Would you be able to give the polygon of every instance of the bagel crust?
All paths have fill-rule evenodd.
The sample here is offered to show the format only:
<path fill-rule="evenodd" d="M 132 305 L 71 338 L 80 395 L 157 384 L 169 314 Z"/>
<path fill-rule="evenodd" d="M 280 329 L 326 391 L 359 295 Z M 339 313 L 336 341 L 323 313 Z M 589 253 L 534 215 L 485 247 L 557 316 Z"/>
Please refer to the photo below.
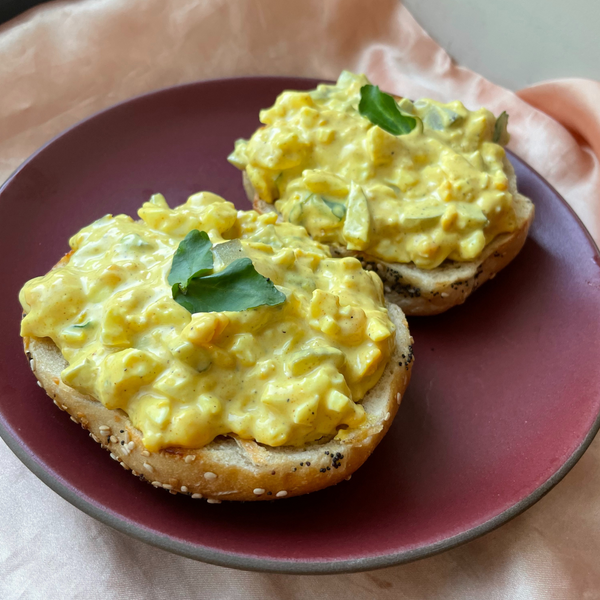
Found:
<path fill-rule="evenodd" d="M 224 500 L 248 501 L 281 499 L 319 490 L 346 479 L 365 462 L 390 427 L 410 379 L 413 361 L 412 342 L 404 314 L 396 305 L 388 305 L 389 314 L 396 327 L 396 348 L 379 382 L 366 395 L 362 402 L 368 418 L 359 428 L 346 430 L 344 439 L 335 439 L 322 443 L 313 443 L 304 447 L 271 447 L 230 436 L 220 436 L 204 447 L 196 449 L 170 448 L 150 453 L 144 447 L 141 432 L 133 426 L 125 411 L 109 409 L 93 398 L 82 394 L 62 382 L 60 373 L 68 365 L 57 346 L 48 338 L 24 338 L 24 347 L 34 375 L 56 405 L 90 433 L 90 437 L 108 451 L 111 457 L 136 476 L 171 493 L 184 493 L 196 499 L 205 498 L 210 503 L 219 503 Z"/>
<path fill-rule="evenodd" d="M 359 259 L 365 269 L 376 271 L 384 283 L 385 295 L 388 302 L 397 304 L 407 316 L 428 316 L 438 314 L 464 302 L 472 293 L 486 281 L 492 278 L 515 258 L 525 243 L 536 209 L 530 199 L 517 192 L 516 176 L 513 167 L 505 157 L 504 167 L 509 183 L 509 189 L 514 198 L 517 227 L 514 232 L 501 234 L 486 246 L 477 260 L 465 262 L 447 260 L 439 266 L 431 270 L 421 269 L 410 263 L 390 263 L 363 252 L 352 251 L 337 245 L 330 245 L 332 256 L 353 256 Z M 255 191 L 244 170 L 243 177 L 244 188 L 256 211 L 260 213 L 275 211 L 275 207 L 261 199 Z"/>

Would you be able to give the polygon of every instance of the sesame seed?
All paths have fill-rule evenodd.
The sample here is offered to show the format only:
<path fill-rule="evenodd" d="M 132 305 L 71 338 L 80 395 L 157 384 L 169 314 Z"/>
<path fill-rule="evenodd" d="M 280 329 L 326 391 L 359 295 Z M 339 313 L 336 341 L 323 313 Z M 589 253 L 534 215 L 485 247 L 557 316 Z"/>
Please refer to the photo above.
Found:
<path fill-rule="evenodd" d="M 220 504 L 222 500 L 210 498 L 208 500 L 207 498 L 207 503 L 212 504 Z"/>
<path fill-rule="evenodd" d="M 90 432 L 90 437 L 97 443 L 101 442 L 100 441 L 99 439 L 95 434 L 91 433 Z"/>
<path fill-rule="evenodd" d="M 209 481 L 215 480 L 217 477 L 218 476 L 214 473 L 210 472 L 206 472 L 205 474 L 204 472 L 204 478 Z"/>
<path fill-rule="evenodd" d="M 167 490 L 171 490 L 173 487 L 172 485 L 168 484 L 162 484 L 162 487 Z"/>
<path fill-rule="evenodd" d="M 40 381 L 37 381 L 37 385 L 41 388 L 43 388 L 42 383 L 41 385 Z"/>
<path fill-rule="evenodd" d="M 120 463 L 120 464 L 125 470 L 129 470 L 129 467 L 123 462 Z"/>
<path fill-rule="evenodd" d="M 154 471 L 154 469 L 149 463 L 145 462 L 144 464 L 143 462 L 143 467 L 151 473 L 155 472 Z"/>
<path fill-rule="evenodd" d="M 141 453 L 141 455 L 145 457 L 149 457 L 150 455 L 150 454 L 147 450 L 143 450 Z"/>
<path fill-rule="evenodd" d="M 109 439 L 111 443 L 117 443 L 118 441 L 119 440 L 115 437 L 117 436 L 111 435 Z"/>
<path fill-rule="evenodd" d="M 63 404 L 62 407 L 63 410 L 67 410 L 67 408 L 68 408 L 66 404 Z"/>
<path fill-rule="evenodd" d="M 57 399 L 54 399 L 53 402 L 56 406 L 60 408 L 60 404 L 55 400 Z"/>
<path fill-rule="evenodd" d="M 131 450 L 133 450 L 135 447 L 135 443 L 132 441 L 131 441 L 127 443 L 127 447 Z"/>
<path fill-rule="evenodd" d="M 386 293 L 390 293 L 391 291 L 391 287 L 386 285 L 385 287 L 384 285 L 384 290 Z"/>
<path fill-rule="evenodd" d="M 161 487 L 162 485 L 162 483 L 158 481 L 153 481 L 152 484 L 154 487 Z"/>
<path fill-rule="evenodd" d="M 188 490 L 187 486 L 181 486 L 181 489 L 180 487 L 181 492 L 186 493 L 188 492 Z"/>
<path fill-rule="evenodd" d="M 137 477 L 138 476 L 140 475 L 137 471 L 133 470 L 132 469 L 132 474 Z"/>
<path fill-rule="evenodd" d="M 255 488 L 253 491 L 254 494 L 258 496 L 263 494 L 265 493 L 265 489 L 261 488 Z"/>
<path fill-rule="evenodd" d="M 35 361 L 32 357 L 29 362 L 30 362 L 30 367 L 32 371 L 35 371 Z"/>
<path fill-rule="evenodd" d="M 396 399 L 398 404 L 402 403 L 401 402 L 401 399 L 402 397 L 400 393 L 398 392 L 396 395 Z"/>
<path fill-rule="evenodd" d="M 450 295 L 446 292 L 443 292 L 440 294 L 442 298 L 445 298 L 449 296 Z"/>
<path fill-rule="evenodd" d="M 192 494 L 192 498 L 195 499 L 202 499 L 202 494 L 197 493 L 193 493 L 195 494 Z"/>
<path fill-rule="evenodd" d="M 275 496 L 281 498 L 287 496 L 288 492 L 284 490 L 280 490 Z"/>
<path fill-rule="evenodd" d="M 346 477 L 346 481 L 350 481 L 350 480 L 352 476 L 353 475 L 348 475 L 350 476 Z"/>
<path fill-rule="evenodd" d="M 388 411 L 385 416 L 385 419 L 383 420 L 387 421 L 390 417 L 390 412 Z"/>
<path fill-rule="evenodd" d="M 106 434 L 106 433 L 110 432 L 110 428 L 107 426 L 103 425 L 99 427 L 99 431 Z"/>
<path fill-rule="evenodd" d="M 110 453 L 110 457 L 114 460 L 118 460 L 117 456 L 113 453 Z"/>
<path fill-rule="evenodd" d="M 127 443 L 131 442 L 130 441 L 129 433 L 128 431 L 124 431 L 123 440 Z"/>
<path fill-rule="evenodd" d="M 195 455 L 186 455 L 184 459 L 184 460 L 186 463 L 190 463 L 194 461 L 195 459 Z"/>
<path fill-rule="evenodd" d="M 126 456 L 130 455 L 130 451 L 128 447 L 124 445 L 122 447 L 122 451 Z"/>

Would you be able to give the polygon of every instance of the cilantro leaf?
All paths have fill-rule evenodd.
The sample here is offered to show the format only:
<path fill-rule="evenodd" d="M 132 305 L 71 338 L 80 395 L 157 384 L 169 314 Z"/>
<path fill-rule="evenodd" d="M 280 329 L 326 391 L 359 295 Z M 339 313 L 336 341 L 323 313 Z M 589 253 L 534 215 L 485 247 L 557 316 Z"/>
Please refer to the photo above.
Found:
<path fill-rule="evenodd" d="M 507 129 L 509 116 L 504 110 L 496 120 L 492 141 L 499 144 L 503 146 L 507 144 L 509 140 L 509 135 Z"/>
<path fill-rule="evenodd" d="M 206 231 L 191 230 L 179 245 L 174 255 L 171 268 L 168 277 L 168 282 L 173 288 L 173 293 L 175 293 L 175 287 L 185 290 L 193 278 L 211 274 L 213 267 L 213 256 L 211 250 L 211 243 Z"/>
<path fill-rule="evenodd" d="M 264 305 L 273 306 L 283 303 L 286 298 L 284 294 L 278 290 L 271 281 L 257 272 L 249 258 L 242 258 L 234 261 L 223 270 L 215 274 L 193 278 L 189 283 L 185 292 L 178 286 L 173 287 L 173 298 L 182 306 L 192 313 L 205 312 L 240 311 Z"/>
<path fill-rule="evenodd" d="M 417 120 L 413 117 L 401 113 L 396 102 L 392 96 L 380 91 L 378 86 L 366 85 L 361 87 L 360 91 L 361 97 L 358 108 L 360 115 L 367 118 L 374 124 L 394 135 L 408 134 L 415 128 Z"/>

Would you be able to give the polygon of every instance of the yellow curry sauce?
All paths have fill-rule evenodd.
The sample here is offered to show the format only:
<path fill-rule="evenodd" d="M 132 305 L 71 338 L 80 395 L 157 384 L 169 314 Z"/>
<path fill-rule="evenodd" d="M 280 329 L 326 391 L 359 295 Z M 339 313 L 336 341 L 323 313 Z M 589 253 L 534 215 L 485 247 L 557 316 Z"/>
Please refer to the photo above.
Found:
<path fill-rule="evenodd" d="M 316 90 L 305 92 L 287 91 L 282 93 L 271 108 L 261 111 L 260 120 L 264 125 L 248 140 L 238 140 L 229 161 L 246 172 L 254 188 L 262 199 L 275 205 L 286 221 L 304 226 L 314 239 L 362 251 L 389 262 L 412 263 L 423 269 L 435 268 L 446 259 L 465 261 L 474 260 L 497 235 L 515 230 L 516 224 L 513 200 L 504 166 L 505 152 L 501 145 L 493 142 L 496 119 L 488 109 L 469 111 L 458 101 L 444 104 L 428 99 L 412 102 L 404 98 L 397 103 L 401 112 L 416 117 L 417 125 L 409 134 L 392 135 L 359 114 L 360 88 L 369 83 L 365 76 L 343 72 L 336 85 L 319 85 Z"/>
<path fill-rule="evenodd" d="M 124 410 L 142 434 L 145 447 L 153 452 L 169 446 L 201 447 L 219 435 L 233 433 L 271 446 L 294 445 L 343 434 L 343 429 L 358 426 L 368 418 L 359 402 L 378 381 L 394 348 L 394 328 L 384 305 L 381 281 L 353 258 L 331 259 L 328 248 L 310 238 L 301 226 L 275 223 L 276 215 L 239 211 L 220 197 L 206 192 L 191 196 L 185 204 L 171 210 L 162 196 L 156 195 L 139 210 L 140 222 L 123 215 L 105 217 L 83 229 L 69 240 L 73 251 L 68 260 L 44 276 L 29 281 L 19 293 L 24 312 L 21 335 L 52 338 L 69 364 L 62 373 L 64 383 L 101 401 L 107 408 Z M 207 231 L 214 248 L 227 240 L 240 238 L 242 250 L 260 274 L 269 278 L 287 298 L 280 306 L 265 306 L 238 312 L 210 312 L 193 314 L 174 301 L 167 279 L 174 253 L 182 239 L 193 229 Z"/>

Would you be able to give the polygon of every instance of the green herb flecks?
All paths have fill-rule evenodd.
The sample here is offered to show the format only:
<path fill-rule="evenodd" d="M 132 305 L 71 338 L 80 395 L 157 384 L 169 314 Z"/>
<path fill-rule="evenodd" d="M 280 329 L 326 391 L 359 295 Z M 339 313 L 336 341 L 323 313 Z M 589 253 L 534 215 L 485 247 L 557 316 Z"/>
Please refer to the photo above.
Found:
<path fill-rule="evenodd" d="M 330 201 L 322 197 L 323 201 L 333 214 L 335 216 L 340 220 L 344 219 L 346 212 L 346 207 L 343 203 Z"/>
<path fill-rule="evenodd" d="M 361 97 L 358 108 L 360 115 L 367 118 L 374 124 L 394 135 L 409 134 L 416 126 L 417 121 L 415 117 L 409 116 L 401 113 L 396 102 L 392 96 L 380 91 L 378 86 L 368 85 L 361 87 L 360 93 Z"/>
<path fill-rule="evenodd" d="M 496 120 L 492 141 L 499 144 L 503 146 L 507 144 L 509 140 L 509 136 L 507 128 L 509 116 L 504 110 Z"/>
<path fill-rule="evenodd" d="M 276 288 L 271 280 L 258 273 L 249 257 L 236 259 L 219 273 L 213 273 L 213 255 L 210 240 L 205 232 L 191 231 L 180 244 L 174 256 L 172 267 L 167 279 L 171 286 L 174 300 L 192 313 L 206 312 L 241 311 L 260 306 L 277 306 L 285 301 L 285 295 Z"/>

